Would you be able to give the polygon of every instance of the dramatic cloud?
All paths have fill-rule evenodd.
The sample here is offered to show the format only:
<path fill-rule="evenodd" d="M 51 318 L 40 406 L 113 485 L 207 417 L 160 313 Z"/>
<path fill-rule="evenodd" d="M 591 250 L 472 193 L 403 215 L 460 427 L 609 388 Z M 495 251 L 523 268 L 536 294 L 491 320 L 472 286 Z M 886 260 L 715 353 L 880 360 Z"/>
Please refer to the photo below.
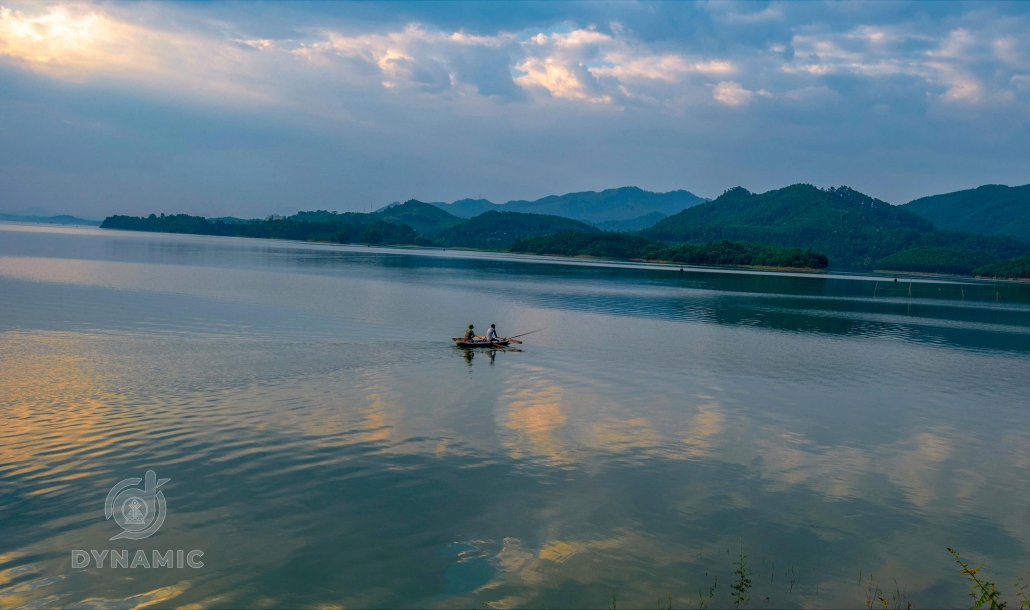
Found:
<path fill-rule="evenodd" d="M 743 106 L 758 94 L 795 102 L 813 98 L 802 91 L 832 92 L 832 85 L 818 81 L 849 75 L 871 80 L 904 77 L 919 82 L 940 101 L 970 104 L 1015 101 L 1030 72 L 1030 20 L 1022 16 L 999 21 L 981 17 L 959 27 L 928 33 L 908 25 L 857 25 L 843 31 L 828 31 L 824 25 L 797 24 L 788 44 L 753 50 L 730 49 L 702 55 L 675 49 L 681 41 L 648 44 L 617 21 L 582 29 L 560 22 L 552 30 L 497 31 L 489 36 L 410 23 L 399 29 L 353 35 L 326 28 L 297 28 L 289 38 L 235 38 L 233 25 L 188 31 L 150 27 L 127 18 L 132 6 L 105 12 L 105 6 L 53 5 L 24 10 L 0 9 L 0 54 L 53 77 L 80 81 L 103 74 L 165 88 L 189 87 L 271 100 L 316 95 L 309 82 L 329 76 L 367 85 L 371 76 L 383 88 L 439 95 L 453 90 L 505 100 L 522 99 L 526 93 L 591 104 L 625 104 L 643 100 L 661 103 L 705 99 L 698 93 L 710 88 L 713 100 L 728 106 Z M 757 12 L 716 11 L 717 19 L 732 26 L 784 19 L 781 6 L 771 5 Z"/>
<path fill-rule="evenodd" d="M 145 192 L 160 174 L 169 183 L 167 200 L 200 211 L 221 200 L 231 210 L 260 200 L 260 211 L 289 210 L 285 192 L 302 187 L 323 206 L 346 184 L 343 207 L 410 197 L 461 197 L 485 191 L 501 199 L 635 183 L 655 189 L 688 188 L 710 196 L 738 183 L 761 189 L 799 180 L 844 181 L 892 200 L 986 182 L 1030 182 L 1022 170 L 1028 155 L 1016 142 L 1030 121 L 1030 6 L 1020 4 L 780 3 L 615 4 L 493 5 L 470 19 L 435 5 L 376 5 L 36 3 L 17 3 L 0 7 L 0 108 L 5 116 L 0 139 L 17 144 L 0 154 L 0 176 L 10 187 L 5 209 L 71 201 L 76 180 L 92 179 L 97 201 L 128 201 L 129 182 Z M 279 178 L 278 189 L 252 186 L 280 175 L 269 168 L 299 161 L 304 183 Z M 886 148 L 905 158 L 881 173 L 870 163 Z M 200 135 L 174 126 L 177 122 L 224 136 Z M 104 160 L 86 152 L 103 142 Z M 347 179 L 329 166 L 350 168 Z M 268 152 L 288 142 L 291 152 Z"/>

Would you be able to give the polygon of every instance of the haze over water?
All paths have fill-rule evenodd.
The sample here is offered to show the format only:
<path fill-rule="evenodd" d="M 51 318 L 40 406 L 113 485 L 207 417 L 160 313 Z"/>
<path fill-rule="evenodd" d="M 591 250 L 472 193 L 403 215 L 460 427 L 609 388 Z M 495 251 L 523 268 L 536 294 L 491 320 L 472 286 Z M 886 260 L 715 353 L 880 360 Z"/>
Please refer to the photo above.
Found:
<path fill-rule="evenodd" d="M 749 607 L 865 606 L 870 574 L 883 591 L 906 590 L 915 607 L 967 604 L 965 582 L 945 547 L 953 546 L 991 575 L 1007 595 L 1030 558 L 1030 285 L 1022 284 L 756 273 L 565 262 L 468 253 L 412 251 L 0 224 L 0 605 L 122 607 L 140 605 L 222 607 L 607 606 L 614 591 L 623 607 L 653 606 L 670 594 L 675 607 L 695 607 L 718 575 L 711 607 L 729 606 L 734 555 L 742 541 L 754 582 Z M 119 528 L 104 518 L 104 499 L 113 484 L 149 469 L 164 477 L 169 517 L 159 532 L 145 541 L 109 541 Z M 71 569 L 71 549 L 204 549 L 202 569 Z M 484 331 L 492 321 L 503 336 L 542 328 L 517 351 L 464 353 L 449 341 L 471 322 Z"/>

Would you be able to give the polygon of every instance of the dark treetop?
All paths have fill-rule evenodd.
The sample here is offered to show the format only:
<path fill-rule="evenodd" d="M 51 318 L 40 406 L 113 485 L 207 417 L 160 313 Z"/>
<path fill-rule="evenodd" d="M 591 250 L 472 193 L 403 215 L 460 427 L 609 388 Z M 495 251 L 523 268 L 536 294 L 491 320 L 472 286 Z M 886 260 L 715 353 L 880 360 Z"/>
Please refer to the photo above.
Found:
<path fill-rule="evenodd" d="M 826 256 L 808 249 L 790 248 L 768 245 L 724 241 L 704 244 L 686 244 L 679 246 L 672 246 L 639 237 L 612 233 L 595 234 L 575 233 L 570 232 L 517 241 L 510 247 L 509 251 L 537 254 L 569 256 L 589 256 L 609 258 L 673 262 L 696 265 L 737 266 L 750 266 L 822 269 L 827 267 L 828 261 Z"/>
<path fill-rule="evenodd" d="M 438 245 L 456 247 L 485 248 L 505 248 L 517 239 L 547 235 L 555 233 L 571 231 L 591 233 L 601 232 L 590 225 L 571 219 L 550 215 L 510 212 L 488 211 L 440 233 L 436 240 Z"/>
<path fill-rule="evenodd" d="M 1004 279 L 1030 279 L 1030 254 L 985 266 L 975 270 L 976 275 L 982 277 Z"/>

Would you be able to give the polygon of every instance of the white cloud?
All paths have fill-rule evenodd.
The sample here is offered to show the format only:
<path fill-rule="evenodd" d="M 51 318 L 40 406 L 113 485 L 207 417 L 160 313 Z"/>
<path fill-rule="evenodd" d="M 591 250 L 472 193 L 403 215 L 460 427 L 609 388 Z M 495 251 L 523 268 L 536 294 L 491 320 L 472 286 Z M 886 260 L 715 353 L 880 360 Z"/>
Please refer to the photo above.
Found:
<path fill-rule="evenodd" d="M 153 88 L 199 95 L 204 92 L 233 93 L 268 102 L 301 104 L 316 83 L 328 91 L 344 83 L 358 87 L 378 86 L 398 94 L 409 89 L 424 94 L 493 95 L 514 99 L 525 93 L 539 93 L 562 100 L 602 104 L 649 100 L 654 104 L 683 99 L 737 70 L 729 58 L 707 58 L 652 48 L 628 35 L 619 24 L 612 24 L 608 33 L 585 27 L 556 32 L 502 32 L 488 36 L 460 31 L 447 31 L 412 23 L 398 30 L 350 35 L 331 30 L 298 31 L 296 37 L 275 39 L 222 35 L 216 31 L 166 31 L 136 23 L 100 6 L 58 5 L 25 13 L 4 8 L 0 14 L 0 55 L 57 78 L 83 81 L 100 76 L 145 82 Z M 323 82 L 331 75 L 333 84 Z"/>
<path fill-rule="evenodd" d="M 931 90 L 930 98 L 948 104 L 974 106 L 989 103 L 1004 103 L 1014 100 L 1011 89 L 1012 69 L 1030 64 L 1030 19 L 1023 18 L 1007 25 L 1015 29 L 1026 28 L 1019 34 L 998 36 L 996 22 L 971 20 L 966 26 L 952 27 L 937 35 L 907 24 L 872 26 L 857 26 L 843 32 L 823 31 L 810 31 L 794 35 L 791 42 L 794 52 L 794 59 L 783 64 L 781 69 L 788 74 L 805 75 L 816 78 L 831 75 L 852 75 L 874 80 L 900 77 L 922 82 Z"/>
<path fill-rule="evenodd" d="M 592 92 L 597 89 L 588 81 L 589 73 L 582 65 L 572 65 L 550 57 L 544 58 L 530 58 L 519 64 L 515 68 L 524 74 L 514 80 L 522 86 L 530 88 L 539 87 L 549 92 L 553 97 L 574 100 L 580 100 L 597 103 L 611 103 L 611 95 Z"/>
<path fill-rule="evenodd" d="M 722 81 L 715 86 L 713 90 L 713 96 L 717 101 L 730 106 L 738 106 L 748 103 L 756 93 L 744 88 L 738 83 L 731 81 Z"/>
<path fill-rule="evenodd" d="M 626 36 L 621 26 L 612 23 L 612 35 L 590 29 L 548 34 L 539 33 L 524 41 L 521 46 L 527 57 L 515 67 L 524 74 L 515 79 L 521 86 L 542 88 L 555 97 L 596 102 L 610 102 L 617 97 L 636 99 L 655 96 L 655 87 L 678 85 L 680 89 L 689 86 L 689 76 L 707 77 L 724 75 L 735 71 L 732 61 L 705 59 L 678 53 L 660 52 Z M 666 90 L 665 98 L 676 95 Z"/>
<path fill-rule="evenodd" d="M 0 9 L 0 57 L 51 77 L 79 82 L 102 78 L 188 98 L 226 103 L 239 100 L 286 105 L 323 115 L 344 114 L 345 100 L 357 92 L 412 105 L 431 99 L 454 102 L 456 111 L 474 104 L 551 99 L 597 106 L 646 106 L 676 113 L 697 105 L 745 106 L 759 96 L 812 104 L 841 98 L 826 81 L 830 77 L 860 78 L 870 83 L 916 82 L 933 103 L 967 108 L 1020 102 L 1030 68 L 1030 18 L 1018 15 L 1001 20 L 985 15 L 934 27 L 905 22 L 854 25 L 843 30 L 822 22 L 795 24 L 788 41 L 763 40 L 759 49 L 737 42 L 705 55 L 687 51 L 690 39 L 646 42 L 618 22 L 603 29 L 558 23 L 550 28 L 480 34 L 411 23 L 398 28 L 346 33 L 331 29 L 295 29 L 288 37 L 250 37 L 230 24 L 205 22 L 205 27 L 158 27 L 172 16 L 191 10 L 179 5 L 97 5 L 61 4 Z M 758 12 L 742 13 L 738 4 L 713 3 L 705 6 L 720 22 L 735 23 L 787 20 L 790 5 L 772 4 Z"/>

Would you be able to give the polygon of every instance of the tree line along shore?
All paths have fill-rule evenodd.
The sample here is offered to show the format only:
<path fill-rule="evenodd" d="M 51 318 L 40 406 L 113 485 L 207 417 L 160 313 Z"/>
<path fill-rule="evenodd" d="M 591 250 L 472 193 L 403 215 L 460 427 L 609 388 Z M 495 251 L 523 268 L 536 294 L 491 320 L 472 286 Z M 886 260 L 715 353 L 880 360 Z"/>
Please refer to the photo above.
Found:
<path fill-rule="evenodd" d="M 490 204 L 493 208 L 469 218 L 458 217 L 444 208 L 458 204 L 431 204 L 413 200 L 368 213 L 300 212 L 290 217 L 270 217 L 262 220 L 214 219 L 186 215 L 110 216 L 100 226 L 111 229 L 380 245 L 405 245 L 476 249 L 546 255 L 602 257 L 612 259 L 656 261 L 695 265 L 931 273 L 1013 279 L 1030 278 L 1030 243 L 1012 234 L 989 234 L 937 229 L 938 224 L 901 206 L 894 206 L 846 187 L 821 189 L 805 183 L 757 194 L 738 187 L 713 200 L 695 203 L 673 215 L 654 214 L 658 222 L 639 231 L 606 231 L 595 224 L 551 214 L 505 211 L 502 205 Z M 948 196 L 941 196 L 950 207 L 956 207 Z M 1020 213 L 1022 204 L 1012 206 L 1013 214 Z M 1019 228 L 1018 220 L 1007 224 Z"/>

